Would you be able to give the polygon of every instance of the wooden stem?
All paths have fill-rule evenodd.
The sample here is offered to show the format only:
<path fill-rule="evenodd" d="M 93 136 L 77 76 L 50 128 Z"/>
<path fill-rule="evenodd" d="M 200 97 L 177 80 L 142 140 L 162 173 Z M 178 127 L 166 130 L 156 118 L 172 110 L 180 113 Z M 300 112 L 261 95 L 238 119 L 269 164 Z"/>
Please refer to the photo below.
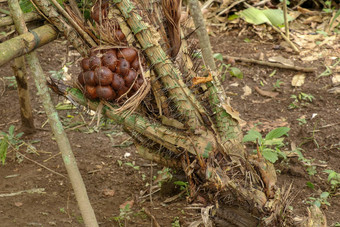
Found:
<path fill-rule="evenodd" d="M 25 22 L 29 22 L 42 19 L 42 18 L 38 13 L 34 12 L 28 12 L 30 13 L 26 13 L 23 15 Z M 0 27 L 2 27 L 6 26 L 11 25 L 13 24 L 13 20 L 11 16 L 9 16 L 1 18 L 0 23 Z"/>
<path fill-rule="evenodd" d="M 22 56 L 15 59 L 14 58 L 14 62 L 12 65 L 13 70 L 16 80 L 20 106 L 22 128 L 25 133 L 31 133 L 35 131 L 34 123 L 31 104 L 27 79 L 27 75 L 24 56 Z"/>
<path fill-rule="evenodd" d="M 89 227 L 97 227 L 98 225 L 95 215 L 89 200 L 83 180 L 80 173 L 68 139 L 52 102 L 46 83 L 46 79 L 38 58 L 35 52 L 33 52 L 27 55 L 27 60 L 30 66 L 40 98 L 42 102 L 52 130 L 56 139 L 59 148 L 62 154 L 63 160 L 75 193 L 75 194 L 85 225 Z M 19 0 L 7 0 L 11 9 L 12 15 L 18 32 L 23 34 L 27 30 L 18 1 Z"/>
<path fill-rule="evenodd" d="M 11 39 L 4 42 L 0 44 L 0 66 L 1 66 L 13 59 L 28 53 L 35 49 L 44 45 L 52 41 L 57 38 L 57 33 L 51 25 L 47 24 L 31 31 Z"/>

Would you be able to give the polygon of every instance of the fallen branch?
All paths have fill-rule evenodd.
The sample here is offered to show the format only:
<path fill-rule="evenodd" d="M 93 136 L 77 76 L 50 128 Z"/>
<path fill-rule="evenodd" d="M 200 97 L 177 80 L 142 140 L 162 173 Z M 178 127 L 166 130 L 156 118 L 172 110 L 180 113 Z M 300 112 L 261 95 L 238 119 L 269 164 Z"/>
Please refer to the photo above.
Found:
<path fill-rule="evenodd" d="M 57 38 L 57 33 L 52 26 L 48 24 L 16 37 L 4 42 L 0 44 L 0 66 L 1 66 L 13 59 L 28 53 L 35 49 L 44 45 L 52 41 Z"/>
<path fill-rule="evenodd" d="M 22 16 L 24 16 L 24 19 L 26 23 L 29 22 L 37 20 L 39 20 L 43 19 L 38 13 L 34 12 L 28 12 L 30 13 L 26 13 Z M 1 18 L 0 23 L 0 27 L 11 25 L 13 24 L 13 20 L 11 16 L 9 16 Z"/>
<path fill-rule="evenodd" d="M 277 63 L 266 62 L 264 61 L 252 59 L 240 57 L 236 57 L 225 55 L 223 55 L 223 58 L 226 59 L 234 59 L 235 61 L 239 61 L 249 63 L 251 63 L 273 67 L 292 70 L 306 72 L 314 72 L 318 69 L 315 68 L 312 68 L 296 66 L 290 66 Z"/>
<path fill-rule="evenodd" d="M 30 189 L 16 192 L 1 194 L 0 193 L 0 198 L 5 197 L 10 197 L 20 195 L 24 193 L 28 193 L 31 194 L 36 193 L 41 194 L 45 193 L 45 188 L 33 188 L 35 189 Z"/>

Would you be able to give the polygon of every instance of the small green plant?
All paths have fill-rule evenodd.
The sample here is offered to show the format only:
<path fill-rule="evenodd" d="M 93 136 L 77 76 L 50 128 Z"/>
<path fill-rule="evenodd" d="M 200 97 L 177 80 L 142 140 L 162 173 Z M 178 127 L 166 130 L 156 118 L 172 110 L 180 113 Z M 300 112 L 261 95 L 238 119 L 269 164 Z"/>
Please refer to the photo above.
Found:
<path fill-rule="evenodd" d="M 17 150 L 24 144 L 23 140 L 20 139 L 24 133 L 22 132 L 15 134 L 15 127 L 14 125 L 10 125 L 8 132 L 9 133 L 2 132 L 1 130 L 0 135 L 0 159 L 3 165 L 5 164 L 6 157 L 7 157 L 8 148 L 10 145 L 13 149 Z"/>
<path fill-rule="evenodd" d="M 307 167 L 307 171 L 308 175 L 313 176 L 317 173 L 316 168 L 317 167 L 312 165 Z"/>
<path fill-rule="evenodd" d="M 62 213 L 66 214 L 65 208 L 61 208 L 58 210 Z"/>
<path fill-rule="evenodd" d="M 15 89 L 17 88 L 17 84 L 15 76 L 11 76 L 9 77 L 4 77 L 5 80 L 8 88 L 12 88 Z"/>
<path fill-rule="evenodd" d="M 307 122 L 305 118 L 297 118 L 299 119 L 295 119 L 299 122 L 299 125 L 303 125 L 308 123 Z"/>
<path fill-rule="evenodd" d="M 120 208 L 120 212 L 119 216 L 113 217 L 112 219 L 117 222 L 120 227 L 126 226 L 127 225 L 123 223 L 126 223 L 126 221 L 131 219 L 130 216 L 132 214 L 131 207 L 130 203 L 128 203 L 124 206 L 126 207 Z"/>
<path fill-rule="evenodd" d="M 322 206 L 320 205 L 325 205 L 330 206 L 330 204 L 327 200 L 329 196 L 329 192 L 322 192 L 318 198 L 311 197 L 307 198 L 310 200 L 306 202 L 308 204 L 315 205 L 320 208 Z"/>
<path fill-rule="evenodd" d="M 139 170 L 140 168 L 138 165 L 137 167 L 133 161 L 133 163 L 129 162 L 125 163 L 124 164 L 131 167 L 136 170 Z"/>
<path fill-rule="evenodd" d="M 282 81 L 278 79 L 273 85 L 274 89 L 279 89 L 282 84 L 284 84 L 284 82 L 282 82 Z"/>
<path fill-rule="evenodd" d="M 217 65 L 219 73 L 223 76 L 221 76 L 222 83 L 226 78 L 226 74 L 228 71 L 230 75 L 238 78 L 241 79 L 243 78 L 243 74 L 241 70 L 239 68 L 235 67 L 231 67 L 230 68 L 231 64 L 225 64 L 223 61 L 223 55 L 219 53 L 215 53 L 214 56 L 214 57 L 217 61 Z"/>
<path fill-rule="evenodd" d="M 253 129 L 252 129 L 244 136 L 243 141 L 244 142 L 252 142 L 258 145 L 258 150 L 262 155 L 265 159 L 273 163 L 277 161 L 279 156 L 284 157 L 282 158 L 286 159 L 286 155 L 280 150 L 284 145 L 282 136 L 286 135 L 289 132 L 290 128 L 286 127 L 280 127 L 271 131 L 263 138 L 261 134 L 257 131 Z"/>
<path fill-rule="evenodd" d="M 324 170 L 324 172 L 328 174 L 328 179 L 327 179 L 330 184 L 331 184 L 331 188 L 333 192 L 334 191 L 338 188 L 340 187 L 340 173 L 335 172 L 337 171 L 331 170 Z"/>
<path fill-rule="evenodd" d="M 185 193 L 188 197 L 189 195 L 189 191 L 188 182 L 180 181 L 175 181 L 174 184 L 180 186 L 180 190 L 183 191 L 185 191 Z"/>
<path fill-rule="evenodd" d="M 179 219 L 179 217 L 175 217 L 172 223 L 171 222 L 171 227 L 181 227 Z"/>
<path fill-rule="evenodd" d="M 301 106 L 305 106 L 309 103 L 312 103 L 313 99 L 315 99 L 315 97 L 313 95 L 301 92 L 297 95 L 291 95 L 291 98 L 294 99 L 292 103 L 288 106 L 289 109 L 293 109 L 297 108 Z"/>

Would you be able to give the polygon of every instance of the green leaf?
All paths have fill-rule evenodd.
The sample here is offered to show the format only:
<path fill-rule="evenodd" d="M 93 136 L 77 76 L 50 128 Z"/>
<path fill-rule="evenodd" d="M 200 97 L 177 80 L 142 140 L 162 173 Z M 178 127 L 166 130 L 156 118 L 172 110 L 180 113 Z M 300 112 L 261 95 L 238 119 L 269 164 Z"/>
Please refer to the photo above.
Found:
<path fill-rule="evenodd" d="M 336 18 L 340 16 L 340 8 L 336 13 L 331 22 L 329 27 L 332 28 L 333 23 L 335 22 Z"/>
<path fill-rule="evenodd" d="M 277 128 L 271 131 L 266 135 L 265 140 L 271 140 L 275 138 L 278 138 L 286 134 L 290 129 L 291 128 L 285 127 L 281 127 Z"/>
<path fill-rule="evenodd" d="M 321 204 L 319 200 L 316 200 L 313 204 L 320 208 Z"/>
<path fill-rule="evenodd" d="M 244 78 L 243 77 L 243 74 L 241 70 L 240 69 L 235 67 L 231 67 L 229 72 L 231 76 L 234 76 L 240 79 Z"/>
<path fill-rule="evenodd" d="M 8 147 L 9 143 L 8 145 L 8 137 L 6 136 L 1 140 L 0 147 L 0 159 L 3 165 L 4 165 L 6 159 Z"/>
<path fill-rule="evenodd" d="M 271 25 L 278 26 L 284 24 L 284 20 L 283 11 L 278 9 L 271 9 L 261 10 L 254 8 L 249 8 L 240 12 L 240 16 L 247 22 L 253 24 L 258 25 L 262 24 L 267 23 Z M 294 19 L 292 17 L 288 15 L 288 21 L 290 21 Z"/>
<path fill-rule="evenodd" d="M 329 195 L 329 192 L 322 192 L 320 196 L 321 199 L 327 199 Z"/>
<path fill-rule="evenodd" d="M 217 60 L 218 60 L 222 62 L 223 62 L 223 55 L 220 53 L 214 53 L 213 57 Z"/>
<path fill-rule="evenodd" d="M 9 135 L 14 135 L 14 131 L 15 127 L 14 125 L 10 125 L 9 130 Z"/>
<path fill-rule="evenodd" d="M 313 183 L 308 181 L 309 182 L 306 182 L 307 187 L 308 187 L 312 189 L 314 189 L 314 187 L 315 187 Z"/>
<path fill-rule="evenodd" d="M 252 142 L 256 142 L 257 138 L 258 140 L 262 140 L 262 136 L 259 132 L 252 129 L 248 131 L 247 136 L 246 134 L 243 138 L 243 142 L 247 142 L 251 141 Z"/>
<path fill-rule="evenodd" d="M 278 154 L 271 149 L 264 149 L 262 153 L 262 154 L 264 158 L 272 163 L 275 163 L 278 159 Z"/>
<path fill-rule="evenodd" d="M 265 140 L 264 143 L 264 145 L 271 146 L 275 146 L 273 145 L 279 146 L 279 145 L 283 146 L 284 145 L 283 142 L 284 138 L 274 138 L 270 140 Z"/>

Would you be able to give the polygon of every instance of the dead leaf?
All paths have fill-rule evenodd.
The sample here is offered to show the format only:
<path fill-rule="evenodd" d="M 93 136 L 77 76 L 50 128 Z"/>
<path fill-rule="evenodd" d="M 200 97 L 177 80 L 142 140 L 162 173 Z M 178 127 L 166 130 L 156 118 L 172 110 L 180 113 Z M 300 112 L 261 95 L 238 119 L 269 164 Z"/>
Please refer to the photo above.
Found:
<path fill-rule="evenodd" d="M 305 74 L 298 74 L 296 75 L 292 78 L 291 85 L 295 87 L 300 87 L 304 84 L 305 80 Z"/>
<path fill-rule="evenodd" d="M 15 206 L 20 207 L 24 204 L 21 202 L 15 202 L 15 204 L 14 202 Z"/>
<path fill-rule="evenodd" d="M 250 87 L 246 85 L 247 86 L 245 86 L 242 88 L 244 92 L 244 94 L 240 97 L 243 99 L 245 99 L 245 97 L 250 95 L 251 93 L 252 95 L 252 91 Z"/>
<path fill-rule="evenodd" d="M 340 85 L 340 74 L 337 74 L 333 76 L 332 79 L 333 86 L 335 86 Z"/>
<path fill-rule="evenodd" d="M 222 104 L 222 106 L 229 115 L 231 115 L 232 118 L 238 121 L 239 124 L 243 124 L 244 122 L 245 121 L 240 118 L 240 113 L 234 110 L 230 105 L 228 100 L 226 100 L 225 103 Z"/>
<path fill-rule="evenodd" d="M 268 97 L 274 98 L 280 94 L 277 92 L 265 91 L 257 87 L 255 87 L 255 89 L 259 94 L 263 96 Z"/>
<path fill-rule="evenodd" d="M 323 22 L 323 20 L 321 16 L 322 15 L 314 15 L 316 16 L 312 16 L 308 18 L 303 21 L 303 24 L 309 24 L 313 22 L 317 22 L 319 23 Z"/>
<path fill-rule="evenodd" d="M 211 74 L 209 72 L 209 76 L 207 77 L 194 77 L 192 80 L 193 84 L 192 86 L 204 83 L 211 82 L 213 79 Z"/>
<path fill-rule="evenodd" d="M 120 205 L 119 208 L 122 209 L 128 209 L 126 208 L 131 209 L 134 203 L 134 200 L 129 200 L 131 201 L 127 201 Z"/>
<path fill-rule="evenodd" d="M 278 55 L 280 56 L 274 56 L 269 58 L 268 61 L 273 62 L 281 63 L 281 64 L 289 66 L 293 66 L 295 64 L 289 59 L 287 59 L 282 56 Z"/>
<path fill-rule="evenodd" d="M 110 189 L 104 189 L 103 192 L 104 195 L 107 196 L 111 197 L 114 196 L 115 192 L 114 190 Z"/>

